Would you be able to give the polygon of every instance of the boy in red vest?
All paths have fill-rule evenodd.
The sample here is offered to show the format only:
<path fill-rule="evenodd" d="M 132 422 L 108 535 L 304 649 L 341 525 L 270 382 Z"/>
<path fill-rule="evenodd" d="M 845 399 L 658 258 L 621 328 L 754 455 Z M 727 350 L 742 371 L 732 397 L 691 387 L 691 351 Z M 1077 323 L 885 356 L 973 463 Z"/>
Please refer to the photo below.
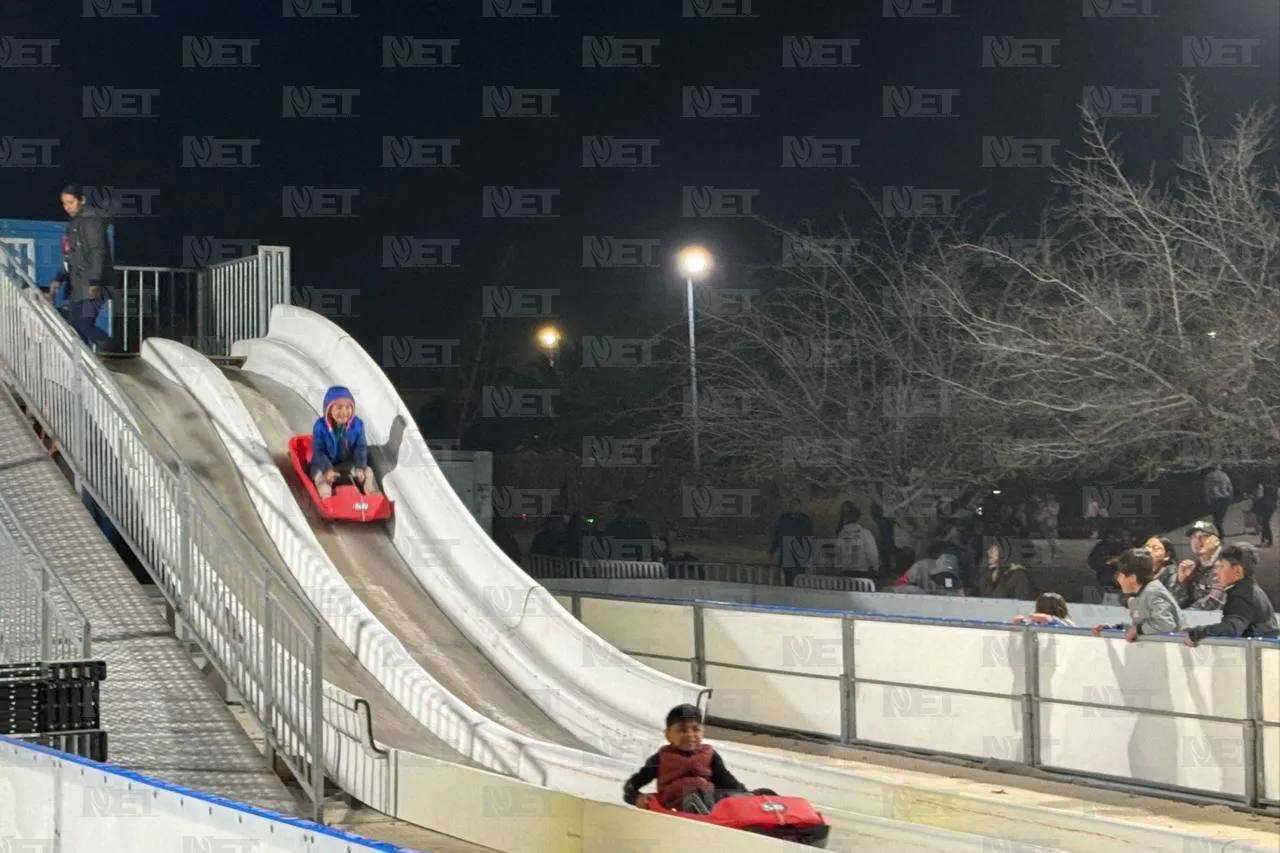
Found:
<path fill-rule="evenodd" d="M 697 707 L 687 704 L 677 706 L 666 716 L 666 745 L 648 759 L 643 767 L 628 780 L 624 788 L 624 801 L 641 808 L 648 808 L 650 796 L 656 796 L 663 807 L 708 815 L 717 801 L 727 796 L 747 793 L 746 787 L 728 771 L 718 753 L 710 746 L 702 743 L 703 732 L 702 715 Z M 654 780 L 658 782 L 657 795 L 641 794 L 640 789 Z"/>

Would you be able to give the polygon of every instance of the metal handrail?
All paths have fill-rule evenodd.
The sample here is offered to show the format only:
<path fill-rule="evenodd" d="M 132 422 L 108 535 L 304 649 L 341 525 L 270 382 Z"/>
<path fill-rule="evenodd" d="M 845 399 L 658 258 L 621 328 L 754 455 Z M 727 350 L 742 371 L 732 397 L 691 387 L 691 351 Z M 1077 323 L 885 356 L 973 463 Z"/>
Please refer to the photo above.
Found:
<path fill-rule="evenodd" d="M 127 399 L 95 358 L 43 300 L 24 297 L 21 285 L 34 286 L 5 249 L 0 255 L 0 319 L 5 327 L 0 350 L 14 386 L 32 413 L 58 440 L 65 458 L 138 556 L 211 661 L 242 696 L 262 728 L 271 754 L 278 753 L 312 798 L 313 818 L 322 819 L 324 771 L 322 619 L 309 601 L 297 596 L 262 553 L 247 539 L 144 413 L 122 400 Z M 175 463 L 173 470 L 151 451 L 141 429 L 146 428 Z"/>
<path fill-rule="evenodd" d="M 2 495 L 0 495 L 0 542 L 17 554 L 26 553 L 28 562 L 19 559 L 15 561 L 27 575 L 27 581 L 38 587 L 40 602 L 37 619 L 40 638 L 38 659 L 42 661 L 89 659 L 91 655 L 91 629 L 89 621 L 64 584 L 53 571 L 42 553 L 33 543 Z M 61 641 L 52 635 L 55 623 L 61 630 Z M 0 616 L 13 616 L 11 609 L 6 607 Z"/>

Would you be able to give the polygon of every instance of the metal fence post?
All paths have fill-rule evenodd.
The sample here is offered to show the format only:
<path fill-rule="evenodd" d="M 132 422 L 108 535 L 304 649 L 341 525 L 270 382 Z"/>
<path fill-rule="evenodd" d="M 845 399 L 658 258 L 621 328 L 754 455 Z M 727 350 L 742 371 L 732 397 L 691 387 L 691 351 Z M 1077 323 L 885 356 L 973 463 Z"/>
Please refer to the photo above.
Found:
<path fill-rule="evenodd" d="M 840 679 L 841 689 L 841 742 L 847 744 L 854 743 L 857 731 L 855 664 L 856 629 L 854 617 L 845 615 L 842 619 L 843 671 Z"/>
<path fill-rule="evenodd" d="M 47 662 L 52 659 L 51 612 L 52 605 L 49 592 L 49 571 L 47 566 L 41 564 L 40 573 L 40 601 L 38 610 L 40 623 L 40 662 Z"/>
<path fill-rule="evenodd" d="M 1023 726 L 1023 762 L 1031 767 L 1037 767 L 1041 764 L 1040 745 L 1039 661 L 1039 650 L 1038 633 L 1029 626 L 1023 626 L 1023 654 L 1024 682 L 1022 698 Z"/>
<path fill-rule="evenodd" d="M 274 647 L 274 623 L 273 616 L 274 602 L 271 590 L 271 579 L 268 575 L 265 581 L 261 654 L 263 670 L 263 720 L 266 730 L 264 734 L 268 763 L 274 768 L 276 756 L 275 743 L 275 701 L 276 697 Z"/>
<path fill-rule="evenodd" d="M 1245 803 L 1249 808 L 1259 807 L 1260 793 L 1265 787 L 1264 772 L 1263 728 L 1262 721 L 1263 713 L 1261 667 L 1261 647 L 1254 639 L 1249 639 L 1245 648 L 1246 721 L 1244 727 Z"/>
<path fill-rule="evenodd" d="M 694 683 L 706 686 L 706 661 L 704 619 L 704 611 L 702 606 L 695 604 L 693 608 L 694 658 L 692 666 L 692 679 Z"/>
<path fill-rule="evenodd" d="M 311 695 L 311 756 L 313 812 L 313 820 L 317 823 L 324 825 L 324 784 L 325 780 L 324 763 L 323 680 L 323 638 L 321 624 L 316 624 L 312 633 L 313 651 L 310 691 Z"/>
<path fill-rule="evenodd" d="M 182 550 L 178 562 L 178 579 L 175 597 L 177 614 L 183 625 L 180 639 L 186 643 L 189 630 L 189 607 L 192 593 L 192 552 L 193 544 L 191 532 L 192 499 L 191 499 L 188 470 L 185 465 L 179 468 L 179 544 Z"/>

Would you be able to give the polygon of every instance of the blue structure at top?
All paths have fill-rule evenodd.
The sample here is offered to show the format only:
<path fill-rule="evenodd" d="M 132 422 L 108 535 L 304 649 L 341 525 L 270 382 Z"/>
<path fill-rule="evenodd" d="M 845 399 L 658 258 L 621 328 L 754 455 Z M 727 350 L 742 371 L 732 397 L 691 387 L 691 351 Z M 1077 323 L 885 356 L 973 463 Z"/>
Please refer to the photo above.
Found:
<path fill-rule="evenodd" d="M 62 241 L 67 225 L 66 221 L 52 221 L 0 219 L 0 241 L 9 244 L 10 248 L 34 267 L 34 280 L 42 289 L 59 274 L 62 264 Z M 106 303 L 97 316 L 96 325 L 108 336 L 112 335 L 113 303 Z M 55 299 L 55 307 L 62 308 L 68 301 L 67 289 L 70 285 L 64 285 L 63 290 Z M 107 238 L 112 257 L 115 258 L 114 225 L 108 225 Z"/>

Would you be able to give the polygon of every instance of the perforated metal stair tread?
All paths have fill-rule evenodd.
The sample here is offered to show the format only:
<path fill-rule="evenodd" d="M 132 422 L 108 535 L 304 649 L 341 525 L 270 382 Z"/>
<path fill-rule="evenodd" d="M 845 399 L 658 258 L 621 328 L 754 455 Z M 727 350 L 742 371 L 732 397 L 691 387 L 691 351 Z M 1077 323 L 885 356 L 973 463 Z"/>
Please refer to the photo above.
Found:
<path fill-rule="evenodd" d="M 189 787 L 287 813 L 297 813 L 295 799 L 267 766 L 265 759 L 174 637 L 163 635 L 168 626 L 153 602 L 103 536 L 55 463 L 47 457 L 40 461 L 0 470 L 0 492 L 9 512 L 0 512 L 0 525 L 24 531 L 90 622 L 94 656 L 107 662 L 109 677 L 102 685 L 102 726 L 110 733 L 110 763 Z M 26 420 L 5 387 L 0 390 L 0 464 L 44 452 Z"/>

